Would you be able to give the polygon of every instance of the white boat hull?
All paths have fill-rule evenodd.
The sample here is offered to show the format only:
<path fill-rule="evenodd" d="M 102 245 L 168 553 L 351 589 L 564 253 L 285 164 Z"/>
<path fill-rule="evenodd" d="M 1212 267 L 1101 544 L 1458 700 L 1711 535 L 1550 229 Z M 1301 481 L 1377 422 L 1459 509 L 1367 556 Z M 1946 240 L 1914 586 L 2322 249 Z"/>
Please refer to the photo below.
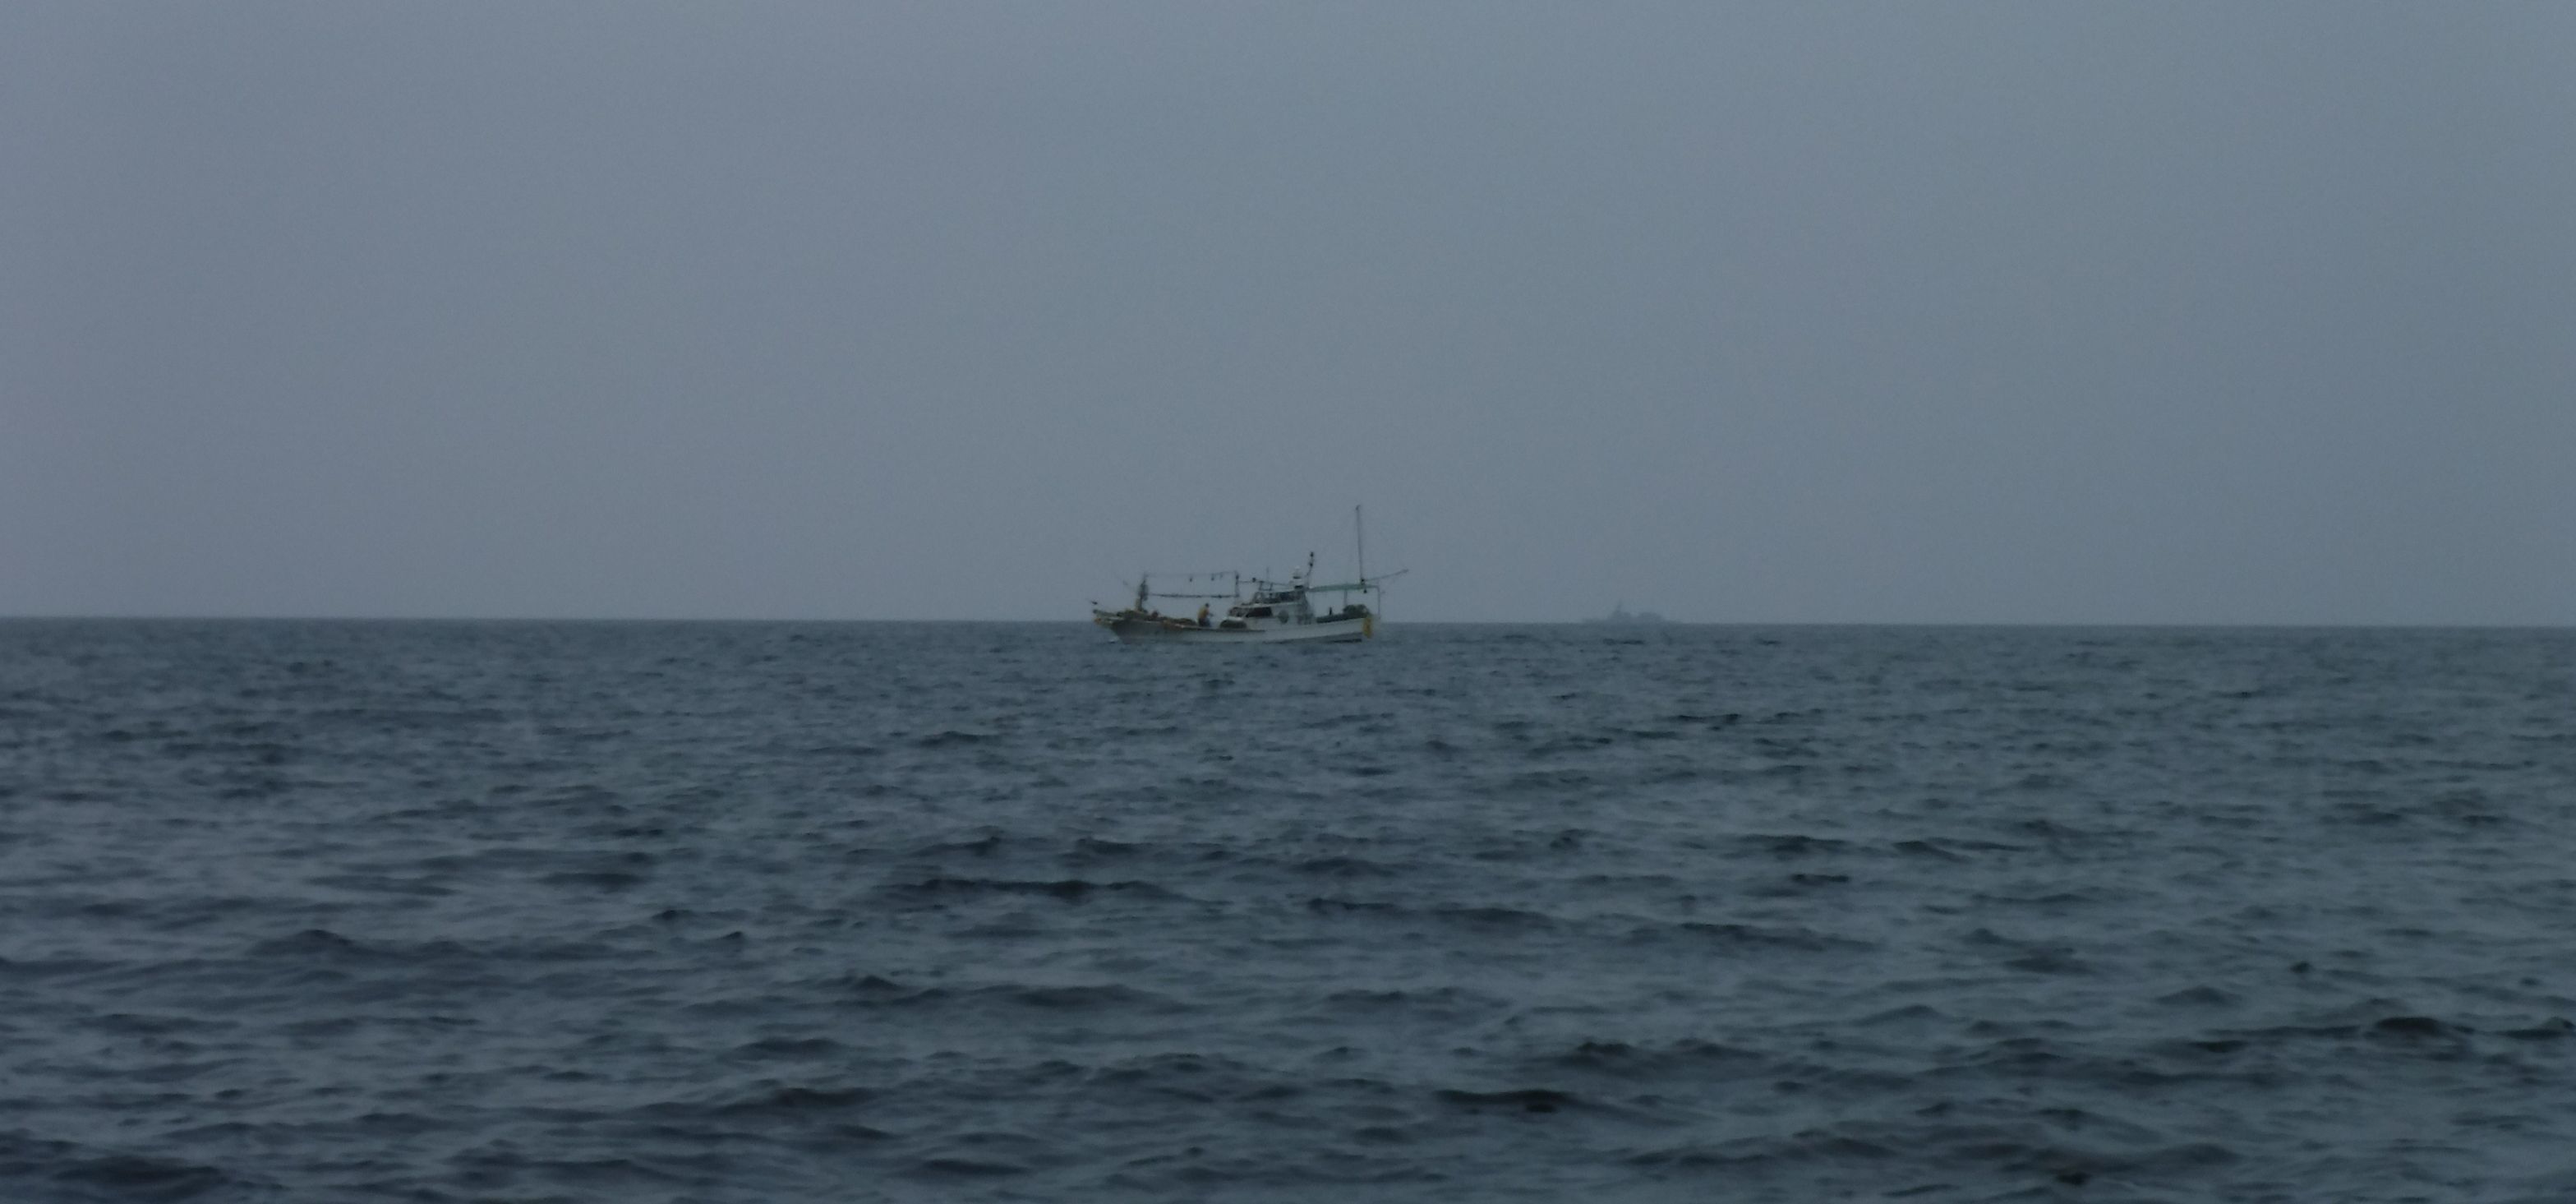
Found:
<path fill-rule="evenodd" d="M 1126 643 L 1270 644 L 1300 642 L 1356 642 L 1373 637 L 1374 617 L 1368 616 L 1307 623 L 1231 628 L 1199 625 L 1185 620 L 1144 618 L 1096 610 L 1093 621 Z"/>

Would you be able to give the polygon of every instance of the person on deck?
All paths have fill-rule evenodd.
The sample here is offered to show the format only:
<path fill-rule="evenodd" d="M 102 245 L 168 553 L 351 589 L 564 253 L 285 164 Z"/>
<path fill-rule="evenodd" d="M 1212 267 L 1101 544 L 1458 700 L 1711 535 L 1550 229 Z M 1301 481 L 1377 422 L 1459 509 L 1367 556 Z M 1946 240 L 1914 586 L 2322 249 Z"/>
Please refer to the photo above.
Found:
<path fill-rule="evenodd" d="M 1197 617 L 1197 622 L 1200 627 L 1208 627 L 1210 623 L 1210 608 L 1204 602 L 1199 609 Z"/>

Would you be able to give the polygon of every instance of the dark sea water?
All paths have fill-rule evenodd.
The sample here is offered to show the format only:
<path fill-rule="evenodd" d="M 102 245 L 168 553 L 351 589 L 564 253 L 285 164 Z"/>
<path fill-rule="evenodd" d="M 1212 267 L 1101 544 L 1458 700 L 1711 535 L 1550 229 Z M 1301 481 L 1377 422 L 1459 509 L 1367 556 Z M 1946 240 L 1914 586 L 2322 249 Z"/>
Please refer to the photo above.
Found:
<path fill-rule="evenodd" d="M 17 622 L 0 623 L 0 1200 L 2469 1200 L 2576 1200 L 2576 633 L 2413 631 L 1396 627 L 1369 646 L 1130 649 L 1082 625 Z"/>

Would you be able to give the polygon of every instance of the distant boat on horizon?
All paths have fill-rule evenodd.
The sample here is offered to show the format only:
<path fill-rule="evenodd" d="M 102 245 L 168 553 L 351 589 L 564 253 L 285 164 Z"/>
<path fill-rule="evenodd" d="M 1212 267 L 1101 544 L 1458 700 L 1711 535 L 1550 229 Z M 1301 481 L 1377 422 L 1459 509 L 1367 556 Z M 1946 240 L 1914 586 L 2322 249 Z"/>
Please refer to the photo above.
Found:
<path fill-rule="evenodd" d="M 1622 599 L 1607 616 L 1583 619 L 1584 623 L 1607 624 L 1661 624 L 1669 621 L 1661 614 L 1653 611 L 1628 612 Z"/>
<path fill-rule="evenodd" d="M 1383 599 L 1383 582 L 1404 574 L 1402 570 L 1372 578 L 1365 573 L 1365 545 L 1360 508 L 1354 506 L 1354 530 L 1359 572 L 1354 582 L 1316 585 L 1311 551 L 1305 567 L 1282 582 L 1234 573 L 1190 574 L 1191 588 L 1181 591 L 1153 590 L 1150 573 L 1139 577 L 1132 605 L 1113 611 L 1094 603 L 1092 621 L 1125 643 L 1158 642 L 1222 643 L 1357 642 L 1375 637 L 1378 611 L 1364 601 L 1351 601 L 1349 596 Z M 1195 617 L 1162 615 L 1153 605 L 1156 597 L 1201 601 Z M 1346 603 L 1338 609 L 1319 613 L 1311 596 L 1323 593 L 1339 594 Z M 1223 593 L 1203 591 L 1195 584 L 1200 577 L 1229 583 Z M 1209 602 L 1228 602 L 1224 616 L 1215 615 Z M 1247 583 L 1252 588 L 1249 599 L 1242 596 Z"/>

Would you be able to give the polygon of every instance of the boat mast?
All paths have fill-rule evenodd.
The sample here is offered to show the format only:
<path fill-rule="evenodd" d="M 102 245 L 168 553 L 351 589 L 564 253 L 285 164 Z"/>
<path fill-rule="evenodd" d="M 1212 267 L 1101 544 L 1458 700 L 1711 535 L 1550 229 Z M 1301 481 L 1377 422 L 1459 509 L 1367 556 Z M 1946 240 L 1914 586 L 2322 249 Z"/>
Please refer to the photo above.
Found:
<path fill-rule="evenodd" d="M 1357 559 L 1357 579 L 1362 585 L 1366 584 L 1364 525 L 1361 505 L 1354 505 L 1355 536 Z"/>

